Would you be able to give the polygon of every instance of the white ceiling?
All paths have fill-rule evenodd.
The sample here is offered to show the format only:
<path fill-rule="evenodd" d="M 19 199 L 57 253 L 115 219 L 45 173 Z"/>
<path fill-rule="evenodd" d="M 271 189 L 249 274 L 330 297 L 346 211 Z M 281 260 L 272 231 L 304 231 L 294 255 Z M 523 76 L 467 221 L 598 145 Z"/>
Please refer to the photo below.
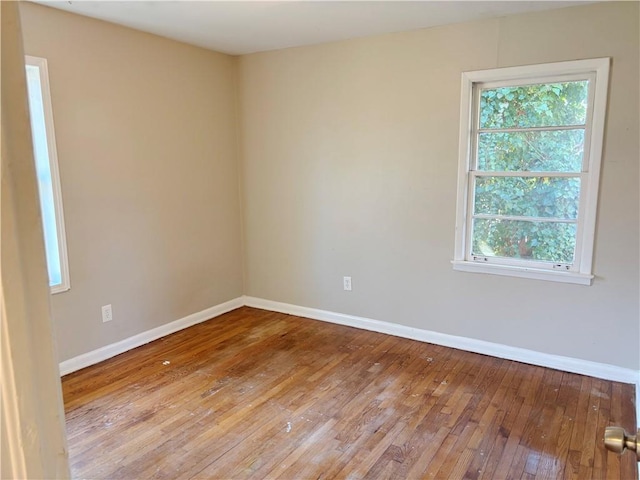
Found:
<path fill-rule="evenodd" d="M 59 1 L 35 0 L 39 3 L 71 12 L 108 21 L 229 54 L 244 54 L 290 47 L 315 44 L 386 33 L 405 31 L 473 20 L 570 6 L 587 3 L 574 1 L 377 1 L 356 0 L 346 1 L 119 1 L 84 0 Z"/>

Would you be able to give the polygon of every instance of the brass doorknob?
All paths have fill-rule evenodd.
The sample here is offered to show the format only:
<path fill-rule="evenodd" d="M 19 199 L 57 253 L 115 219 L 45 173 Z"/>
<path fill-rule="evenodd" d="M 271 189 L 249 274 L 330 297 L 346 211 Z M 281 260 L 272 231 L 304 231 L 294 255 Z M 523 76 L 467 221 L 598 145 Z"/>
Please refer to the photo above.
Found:
<path fill-rule="evenodd" d="M 640 452 L 638 448 L 638 441 L 637 436 L 628 434 L 624 429 L 620 427 L 610 426 L 605 429 L 604 440 L 605 447 L 609 450 L 619 454 L 621 454 L 627 449 L 636 452 L 636 456 L 640 461 Z"/>

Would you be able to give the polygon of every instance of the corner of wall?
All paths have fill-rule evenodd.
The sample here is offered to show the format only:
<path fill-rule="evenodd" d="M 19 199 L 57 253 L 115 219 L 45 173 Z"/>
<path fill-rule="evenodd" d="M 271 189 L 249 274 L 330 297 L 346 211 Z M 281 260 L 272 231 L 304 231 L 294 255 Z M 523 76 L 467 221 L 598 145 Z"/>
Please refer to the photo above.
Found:
<path fill-rule="evenodd" d="M 242 293 L 247 295 L 248 277 L 246 256 L 247 252 L 246 246 L 245 223 L 245 210 L 244 179 L 243 180 L 244 169 L 242 114 L 241 81 L 240 69 L 241 67 L 241 56 L 232 56 L 233 73 L 234 95 L 234 118 L 236 142 L 236 149 L 235 153 L 236 159 L 236 168 L 238 188 L 240 216 L 239 217 L 240 225 L 241 257 L 240 255 L 242 275 Z"/>

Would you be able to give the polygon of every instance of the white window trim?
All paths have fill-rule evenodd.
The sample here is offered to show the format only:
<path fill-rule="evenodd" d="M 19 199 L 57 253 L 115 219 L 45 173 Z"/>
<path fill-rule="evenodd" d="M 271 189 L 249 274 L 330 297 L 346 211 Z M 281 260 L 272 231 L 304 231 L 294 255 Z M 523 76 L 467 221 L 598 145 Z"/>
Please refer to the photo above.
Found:
<path fill-rule="evenodd" d="M 67 291 L 71 288 L 70 284 L 64 215 L 59 172 L 52 107 L 51 100 L 47 62 L 45 58 L 30 56 L 26 55 L 24 64 L 39 67 L 41 88 L 49 163 L 51 172 L 53 196 L 61 273 L 61 283 L 50 287 L 51 294 L 61 293 Z"/>
<path fill-rule="evenodd" d="M 585 285 L 591 285 L 594 277 L 592 268 L 600 171 L 603 144 L 608 86 L 610 57 L 535 65 L 511 67 L 462 73 L 459 150 L 458 185 L 456 215 L 455 246 L 453 268 L 460 271 L 503 275 Z M 579 268 L 571 271 L 522 265 L 512 265 L 478 262 L 470 259 L 470 246 L 467 237 L 467 223 L 470 170 L 472 156 L 473 112 L 473 85 L 479 83 L 521 80 L 526 81 L 534 77 L 554 77 L 573 74 L 595 75 L 593 94 L 593 108 L 591 116 L 587 180 L 583 186 L 581 194 L 586 197 L 582 203 L 577 238 L 576 257 Z"/>

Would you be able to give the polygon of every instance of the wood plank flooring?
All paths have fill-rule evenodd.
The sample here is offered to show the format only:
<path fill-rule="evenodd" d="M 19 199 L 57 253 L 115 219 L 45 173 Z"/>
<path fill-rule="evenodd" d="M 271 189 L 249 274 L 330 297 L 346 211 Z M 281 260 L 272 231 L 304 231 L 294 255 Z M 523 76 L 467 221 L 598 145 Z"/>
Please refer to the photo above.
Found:
<path fill-rule="evenodd" d="M 110 479 L 229 479 L 262 478 L 482 479 L 637 479 L 634 455 L 617 456 L 606 451 L 601 443 L 605 425 L 616 424 L 634 432 L 635 420 L 633 386 L 538 367 L 278 313 L 244 307 L 62 378 L 73 478 Z"/>

